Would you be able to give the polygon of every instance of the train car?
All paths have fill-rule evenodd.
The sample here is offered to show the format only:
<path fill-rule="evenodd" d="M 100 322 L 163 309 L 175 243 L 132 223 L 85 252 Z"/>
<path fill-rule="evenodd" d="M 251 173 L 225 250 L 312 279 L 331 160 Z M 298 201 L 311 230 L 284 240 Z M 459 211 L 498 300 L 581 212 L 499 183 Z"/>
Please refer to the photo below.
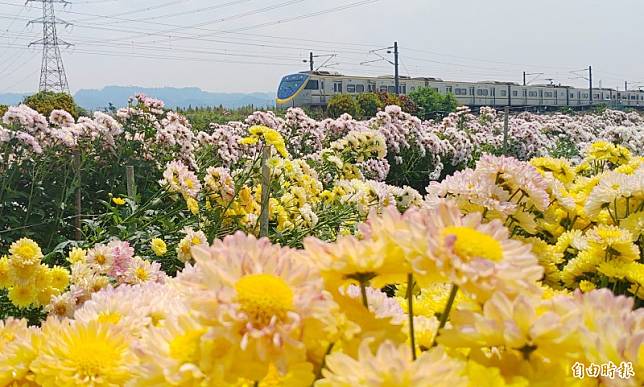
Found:
<path fill-rule="evenodd" d="M 592 100 L 588 89 L 553 84 L 531 85 L 520 85 L 510 82 L 489 81 L 475 82 L 445 81 L 439 78 L 423 77 L 399 77 L 399 94 L 406 95 L 421 87 L 429 87 L 443 94 L 452 93 L 459 104 L 474 107 L 486 106 L 501 107 L 509 106 L 514 107 L 554 108 L 563 107 L 582 108 L 596 104 L 612 104 L 636 107 L 644 107 L 644 91 L 618 91 L 607 88 L 592 88 Z M 324 107 L 333 96 L 340 94 L 355 95 L 366 92 L 382 92 L 395 93 L 395 79 L 391 76 L 370 77 L 362 76 L 351 76 L 323 71 L 308 71 L 289 75 L 283 77 L 278 88 L 276 104 L 279 108 L 296 107 Z"/>

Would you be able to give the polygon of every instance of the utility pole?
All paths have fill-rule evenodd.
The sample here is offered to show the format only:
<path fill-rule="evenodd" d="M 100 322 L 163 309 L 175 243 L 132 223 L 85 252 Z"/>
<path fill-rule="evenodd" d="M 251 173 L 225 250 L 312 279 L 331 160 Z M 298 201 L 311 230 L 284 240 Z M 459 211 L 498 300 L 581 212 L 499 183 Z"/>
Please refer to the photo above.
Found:
<path fill-rule="evenodd" d="M 314 64 L 314 58 L 325 57 L 327 57 L 327 60 L 322 63 L 323 64 L 318 67 L 318 69 L 325 66 L 330 60 L 330 59 L 334 58 L 337 54 L 316 55 L 315 56 L 313 52 L 309 52 L 309 59 L 305 59 L 301 61 L 304 63 L 309 63 L 309 67 L 311 72 L 315 71 Z M 328 65 L 328 66 L 332 66 L 336 64 L 330 64 L 332 65 Z"/>
<path fill-rule="evenodd" d="M 588 67 L 589 77 L 589 90 L 590 94 L 589 95 L 590 105 L 594 104 L 593 103 L 593 91 L 592 72 L 592 66 L 590 66 Z"/>
<path fill-rule="evenodd" d="M 395 78 L 395 91 L 396 95 L 400 95 L 399 69 L 399 56 L 398 45 L 397 41 L 395 42 L 394 43 L 394 56 Z"/>
<path fill-rule="evenodd" d="M 628 91 L 628 81 L 625 81 L 624 84 L 624 90 L 627 91 Z"/>
<path fill-rule="evenodd" d="M 399 55 L 398 44 L 396 40 L 393 46 L 383 48 L 379 49 L 371 50 L 368 52 L 379 57 L 379 59 L 372 60 L 361 62 L 360 61 L 360 65 L 365 65 L 376 62 L 385 61 L 390 64 L 394 66 L 394 72 L 395 92 L 397 95 L 400 94 L 400 88 L 399 65 Z M 387 55 L 393 53 L 394 57 L 394 61 L 393 62 L 389 59 L 378 52 L 386 50 Z"/>
<path fill-rule="evenodd" d="M 523 86 L 526 86 L 526 73 L 524 70 L 523 75 Z"/>
<path fill-rule="evenodd" d="M 43 34 L 42 39 L 29 43 L 29 48 L 33 45 L 43 45 L 43 51 L 39 86 L 39 91 L 69 92 L 69 87 L 60 51 L 60 45 L 68 47 L 72 44 L 58 39 L 56 28 L 57 24 L 62 24 L 66 26 L 70 24 L 55 17 L 54 8 L 54 3 L 70 4 L 65 0 L 27 0 L 27 3 L 34 1 L 43 3 L 43 17 L 29 21 L 28 25 L 34 23 L 39 23 L 43 25 Z"/>

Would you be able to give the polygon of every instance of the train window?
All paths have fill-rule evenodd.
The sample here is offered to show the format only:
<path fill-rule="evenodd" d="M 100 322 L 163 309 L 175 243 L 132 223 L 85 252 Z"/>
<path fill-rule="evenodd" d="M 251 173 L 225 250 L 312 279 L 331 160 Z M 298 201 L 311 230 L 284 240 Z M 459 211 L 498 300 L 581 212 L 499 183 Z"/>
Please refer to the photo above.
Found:
<path fill-rule="evenodd" d="M 416 88 L 413 86 L 411 86 L 410 89 L 411 92 L 415 91 Z"/>
<path fill-rule="evenodd" d="M 452 93 L 452 86 L 446 86 L 446 93 Z"/>
<path fill-rule="evenodd" d="M 593 98 L 598 99 L 600 98 L 600 94 L 596 93 L 598 94 L 593 94 Z"/>
<path fill-rule="evenodd" d="M 396 91 L 396 90 L 395 86 L 388 86 L 387 88 L 387 92 L 390 93 L 395 93 Z"/>
<path fill-rule="evenodd" d="M 346 87 L 348 93 L 354 93 L 356 90 L 356 86 L 354 85 L 349 84 L 348 86 L 347 84 L 347 89 Z"/>
<path fill-rule="evenodd" d="M 533 97 L 537 97 L 538 93 L 535 91 L 529 91 L 528 96 Z"/>
<path fill-rule="evenodd" d="M 523 95 L 525 98 L 528 94 L 528 91 L 527 90 L 523 90 Z"/>
<path fill-rule="evenodd" d="M 341 81 L 339 82 L 334 82 L 334 92 L 338 93 L 342 93 L 342 83 Z"/>
<path fill-rule="evenodd" d="M 582 97 L 584 98 L 588 98 L 589 96 L 589 94 L 587 93 L 583 93 Z"/>
<path fill-rule="evenodd" d="M 518 90 L 517 92 L 516 90 L 512 92 L 512 95 L 516 97 L 517 95 L 518 97 Z"/>
<path fill-rule="evenodd" d="M 570 98 L 574 98 L 574 93 L 570 93 Z"/>
<path fill-rule="evenodd" d="M 306 84 L 305 89 L 310 90 L 315 90 L 319 89 L 319 81 L 317 80 L 310 80 L 307 82 L 307 86 Z"/>
<path fill-rule="evenodd" d="M 477 95 L 480 96 L 487 96 L 488 94 L 488 90 L 486 89 L 478 89 L 477 91 Z"/>
<path fill-rule="evenodd" d="M 507 91 L 505 90 L 501 90 L 500 92 L 500 96 L 502 97 L 506 97 L 507 95 Z"/>
<path fill-rule="evenodd" d="M 457 88 L 454 90 L 454 94 L 457 95 L 467 95 L 467 89 L 463 88 Z"/>
<path fill-rule="evenodd" d="M 364 86 L 365 85 L 358 84 L 360 85 L 355 85 L 355 91 L 358 93 L 363 93 L 365 89 Z"/>
<path fill-rule="evenodd" d="M 381 85 L 379 89 L 380 92 L 387 92 L 387 86 L 385 85 Z"/>
<path fill-rule="evenodd" d="M 548 98 L 552 98 L 553 97 L 553 93 L 551 92 L 545 92 L 544 95 L 544 97 Z"/>
<path fill-rule="evenodd" d="M 406 84 L 403 84 L 398 87 L 400 87 L 400 91 L 402 94 L 406 94 L 407 92 L 406 88 Z"/>

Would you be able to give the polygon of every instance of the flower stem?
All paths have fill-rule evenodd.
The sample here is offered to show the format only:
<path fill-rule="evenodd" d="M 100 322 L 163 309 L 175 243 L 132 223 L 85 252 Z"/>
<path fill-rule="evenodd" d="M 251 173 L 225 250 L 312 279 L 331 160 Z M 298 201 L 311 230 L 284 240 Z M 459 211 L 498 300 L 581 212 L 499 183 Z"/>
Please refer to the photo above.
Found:
<path fill-rule="evenodd" d="M 454 301 L 456 295 L 458 291 L 458 287 L 456 284 L 452 284 L 452 285 L 448 299 L 444 309 L 441 315 L 440 322 L 433 340 L 432 347 L 436 346 L 437 342 L 436 340 L 438 336 L 440 330 L 445 326 Z"/>
<path fill-rule="evenodd" d="M 326 358 L 332 351 L 335 343 L 331 342 L 327 347 L 327 349 L 320 365 L 320 367 L 317 373 L 316 374 L 316 380 L 322 378 L 322 372 L 326 365 Z"/>
<path fill-rule="evenodd" d="M 366 290 L 366 281 L 360 281 L 360 287 L 362 299 L 362 302 L 365 307 L 365 308 L 369 309 L 368 304 L 368 302 Z"/>
<path fill-rule="evenodd" d="M 413 301 L 413 273 L 408 273 L 407 295 L 408 301 L 409 330 L 411 346 L 412 359 L 416 361 L 415 333 L 414 330 L 414 324 Z"/>

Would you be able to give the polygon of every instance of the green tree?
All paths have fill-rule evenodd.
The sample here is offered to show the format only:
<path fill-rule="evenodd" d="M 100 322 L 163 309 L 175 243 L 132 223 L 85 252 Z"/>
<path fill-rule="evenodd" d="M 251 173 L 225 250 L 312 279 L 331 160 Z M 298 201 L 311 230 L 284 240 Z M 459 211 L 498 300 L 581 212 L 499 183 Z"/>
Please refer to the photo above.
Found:
<path fill-rule="evenodd" d="M 442 94 L 432 88 L 422 87 L 412 91 L 409 95 L 410 99 L 417 105 L 419 118 L 427 118 L 438 113 L 446 114 L 455 111 L 458 103 L 453 94 L 449 93 L 445 95 Z"/>
<path fill-rule="evenodd" d="M 8 107 L 9 106 L 5 105 L 0 104 L 0 120 L 1 118 L 4 114 L 5 114 L 8 109 Z"/>
<path fill-rule="evenodd" d="M 61 109 L 70 113 L 74 118 L 78 118 L 80 113 L 80 108 L 75 103 L 71 95 L 64 93 L 59 93 L 43 91 L 24 98 L 23 103 L 47 117 L 49 116 L 52 110 Z"/>
<path fill-rule="evenodd" d="M 375 116 L 378 111 L 384 107 L 384 103 L 380 99 L 377 94 L 370 92 L 357 95 L 356 100 L 358 104 L 362 114 L 366 117 L 371 117 Z"/>
<path fill-rule="evenodd" d="M 333 118 L 337 118 L 343 114 L 346 113 L 350 114 L 352 117 L 356 117 L 360 115 L 360 108 L 357 101 L 351 96 L 347 94 L 340 94 L 333 97 L 328 101 L 327 110 L 328 114 Z"/>

